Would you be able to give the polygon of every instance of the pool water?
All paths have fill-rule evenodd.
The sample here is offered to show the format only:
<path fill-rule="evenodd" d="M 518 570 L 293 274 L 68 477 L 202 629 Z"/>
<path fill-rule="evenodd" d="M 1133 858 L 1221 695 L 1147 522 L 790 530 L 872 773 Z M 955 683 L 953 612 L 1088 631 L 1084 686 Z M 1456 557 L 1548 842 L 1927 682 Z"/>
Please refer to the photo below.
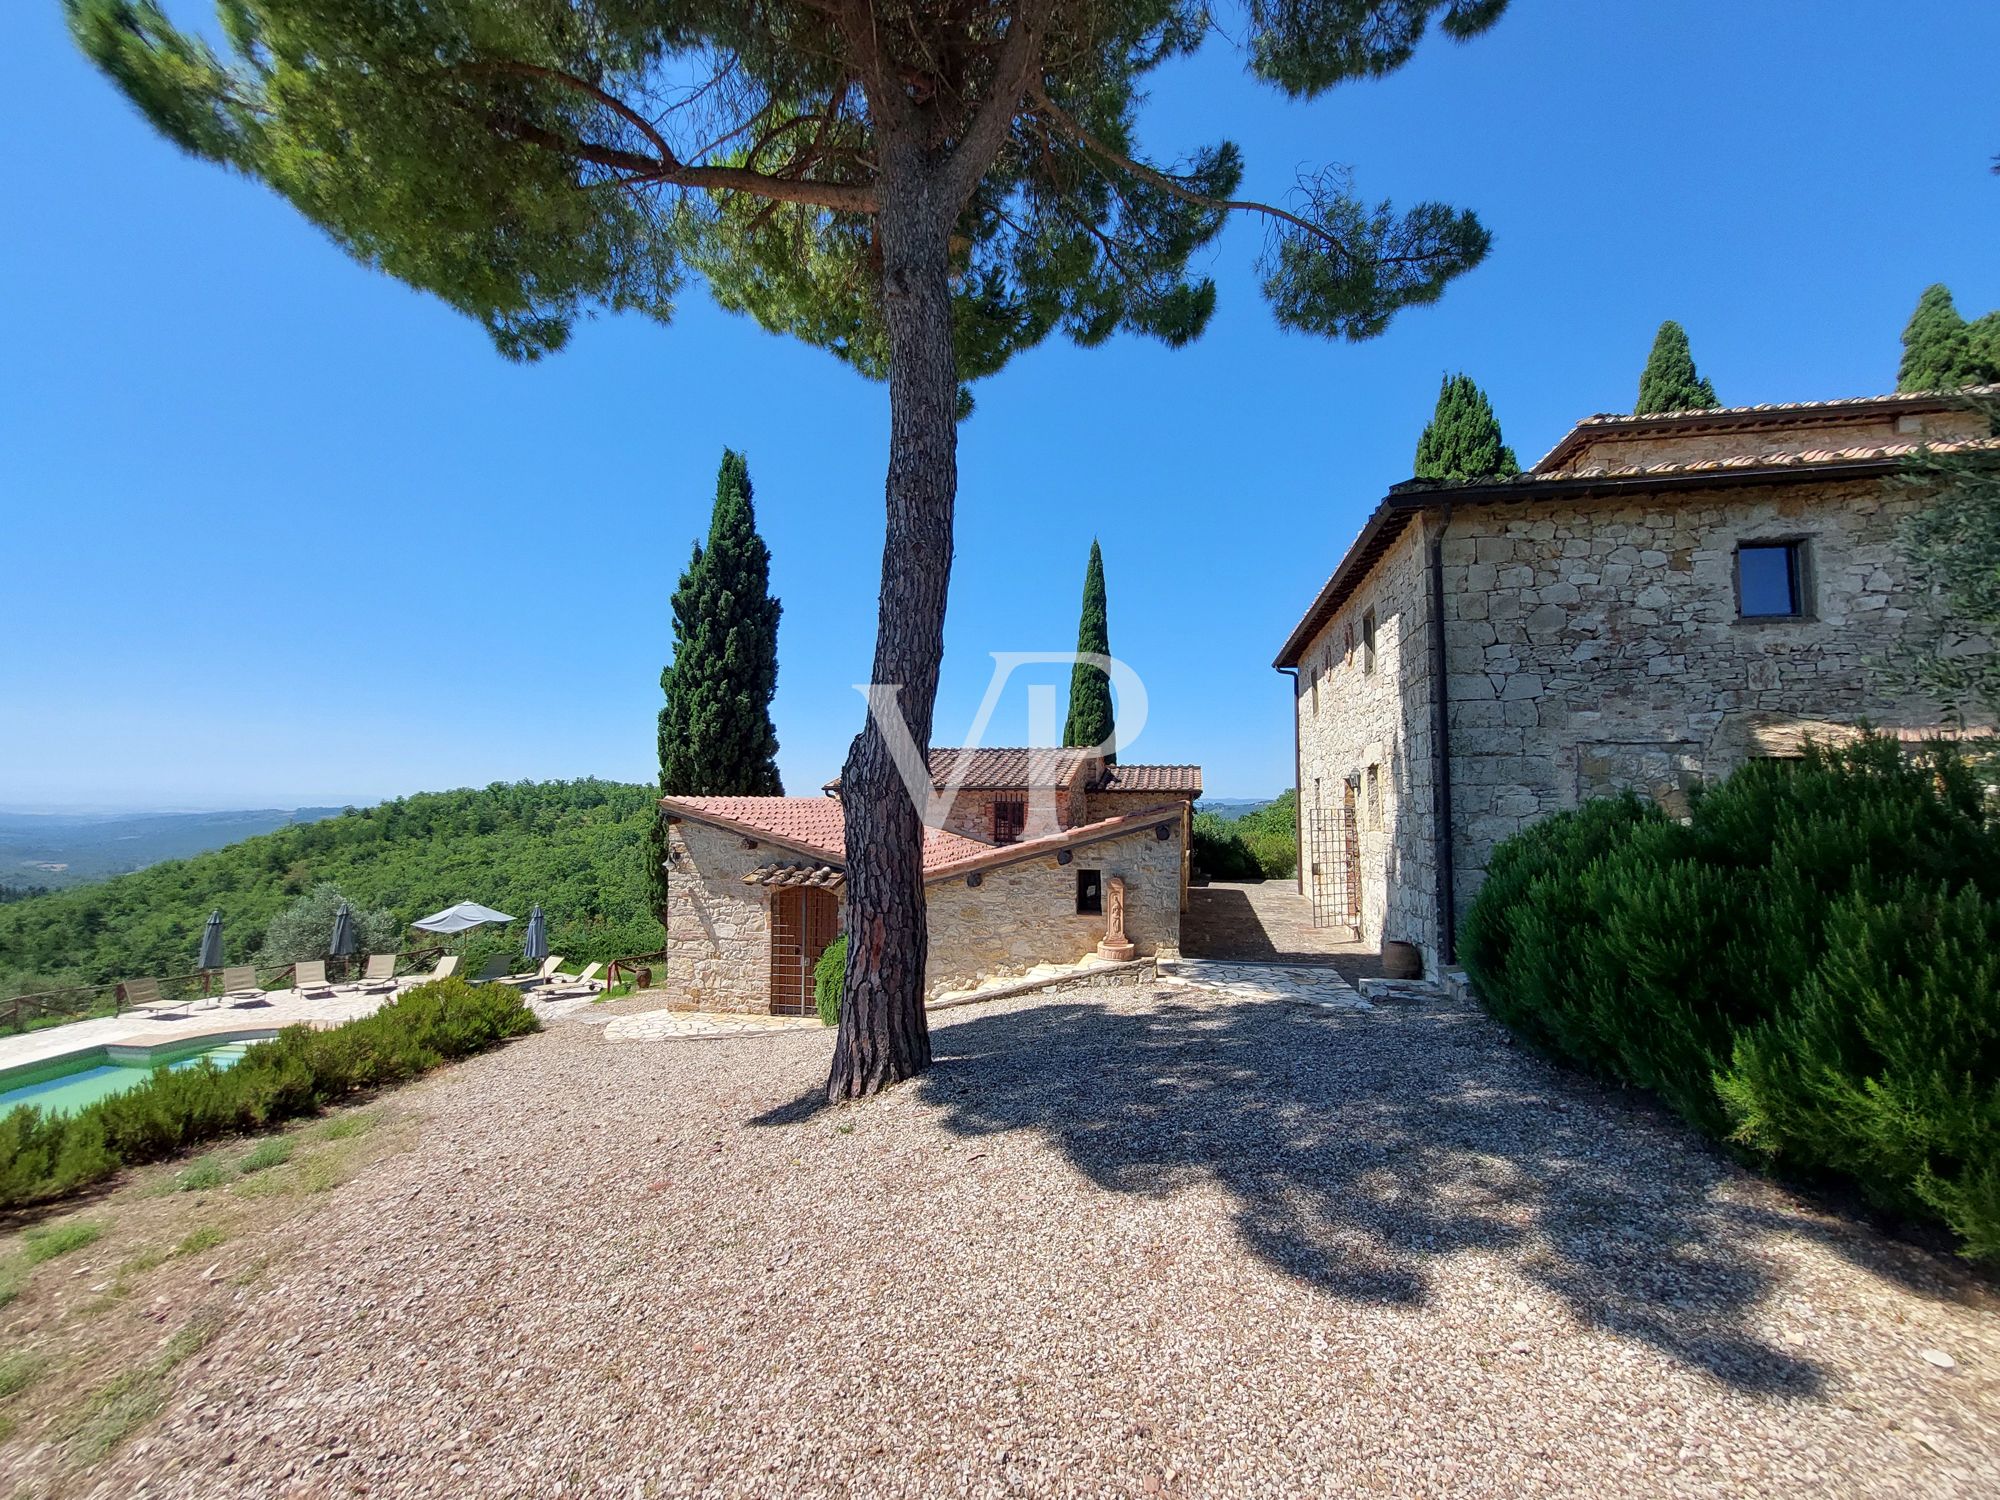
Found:
<path fill-rule="evenodd" d="M 71 1114 L 146 1081 L 156 1069 L 181 1070 L 207 1061 L 218 1067 L 231 1067 L 254 1042 L 268 1033 L 253 1037 L 195 1041 L 175 1047 L 99 1047 L 31 1067 L 0 1074 L 0 1114 L 19 1105 L 33 1106 L 51 1114 Z"/>

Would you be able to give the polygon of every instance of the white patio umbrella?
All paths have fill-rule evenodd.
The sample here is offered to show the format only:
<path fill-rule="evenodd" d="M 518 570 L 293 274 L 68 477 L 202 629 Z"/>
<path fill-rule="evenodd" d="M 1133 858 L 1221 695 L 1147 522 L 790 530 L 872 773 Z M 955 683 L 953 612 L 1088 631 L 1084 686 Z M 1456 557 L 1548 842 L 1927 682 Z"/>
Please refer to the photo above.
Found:
<path fill-rule="evenodd" d="M 511 923 L 515 919 L 507 914 L 479 904 L 467 901 L 458 903 L 413 923 L 414 928 L 452 938 L 462 938 L 465 933 L 483 925 Z"/>
<path fill-rule="evenodd" d="M 482 925 L 511 923 L 515 919 L 509 915 L 473 902 L 458 903 L 432 915 L 415 921 L 412 926 L 418 929 L 443 935 L 456 936 Z"/>

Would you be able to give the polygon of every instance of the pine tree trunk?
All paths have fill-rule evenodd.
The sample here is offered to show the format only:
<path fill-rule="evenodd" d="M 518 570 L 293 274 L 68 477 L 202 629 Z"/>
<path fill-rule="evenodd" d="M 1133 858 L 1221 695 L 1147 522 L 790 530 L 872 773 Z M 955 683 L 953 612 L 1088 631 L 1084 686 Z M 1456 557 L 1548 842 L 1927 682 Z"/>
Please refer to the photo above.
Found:
<path fill-rule="evenodd" d="M 872 682 L 899 686 L 902 719 L 927 758 L 942 650 L 956 485 L 956 373 L 948 257 L 949 210 L 942 206 L 934 160 L 921 147 L 883 143 L 883 205 L 878 222 L 890 364 L 891 446 L 886 485 L 887 517 Z M 849 942 L 838 1037 L 828 1088 L 831 1100 L 862 1097 L 924 1070 L 931 1056 L 923 996 L 927 948 L 920 816 L 872 713 L 847 755 L 840 786 L 846 825 L 846 926 Z"/>

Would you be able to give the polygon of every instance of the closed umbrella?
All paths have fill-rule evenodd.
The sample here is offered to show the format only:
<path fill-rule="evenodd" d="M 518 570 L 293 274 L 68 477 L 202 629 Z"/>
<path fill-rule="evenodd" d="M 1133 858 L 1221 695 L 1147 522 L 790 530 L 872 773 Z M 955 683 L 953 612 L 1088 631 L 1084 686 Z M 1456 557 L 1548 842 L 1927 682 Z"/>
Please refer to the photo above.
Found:
<path fill-rule="evenodd" d="M 545 920 L 540 904 L 535 904 L 528 922 L 524 944 L 524 956 L 530 963 L 539 964 L 549 955 Z"/>
<path fill-rule="evenodd" d="M 358 950 L 352 912 L 348 903 L 343 901 L 336 912 L 329 949 L 330 956 L 345 958 L 351 956 Z"/>
<path fill-rule="evenodd" d="M 219 969 L 224 966 L 223 949 L 223 917 L 217 909 L 207 919 L 202 936 L 198 968 L 203 971 Z"/>

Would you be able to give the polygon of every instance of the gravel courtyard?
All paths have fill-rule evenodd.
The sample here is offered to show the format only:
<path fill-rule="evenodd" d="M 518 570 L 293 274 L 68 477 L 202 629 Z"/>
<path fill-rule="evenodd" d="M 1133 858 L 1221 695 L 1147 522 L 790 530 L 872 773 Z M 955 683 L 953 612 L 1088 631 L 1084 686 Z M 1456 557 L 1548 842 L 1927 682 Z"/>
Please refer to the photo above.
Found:
<path fill-rule="evenodd" d="M 831 1045 L 825 1033 L 622 1044 L 573 1019 L 397 1095 L 425 1116 L 411 1151 L 377 1161 L 283 1233 L 270 1276 L 215 1295 L 225 1328 L 182 1372 L 167 1410 L 72 1493 L 214 1495 L 1990 1495 L 2000 1490 L 2000 1325 L 1992 1292 L 1945 1260 L 1890 1241 L 1730 1168 L 1666 1118 L 1522 1056 L 1484 1016 L 1446 1003 L 1346 1014 L 1163 987 L 1003 1002 L 935 1017 L 936 1069 L 874 1103 L 834 1110 L 816 1104 Z"/>

